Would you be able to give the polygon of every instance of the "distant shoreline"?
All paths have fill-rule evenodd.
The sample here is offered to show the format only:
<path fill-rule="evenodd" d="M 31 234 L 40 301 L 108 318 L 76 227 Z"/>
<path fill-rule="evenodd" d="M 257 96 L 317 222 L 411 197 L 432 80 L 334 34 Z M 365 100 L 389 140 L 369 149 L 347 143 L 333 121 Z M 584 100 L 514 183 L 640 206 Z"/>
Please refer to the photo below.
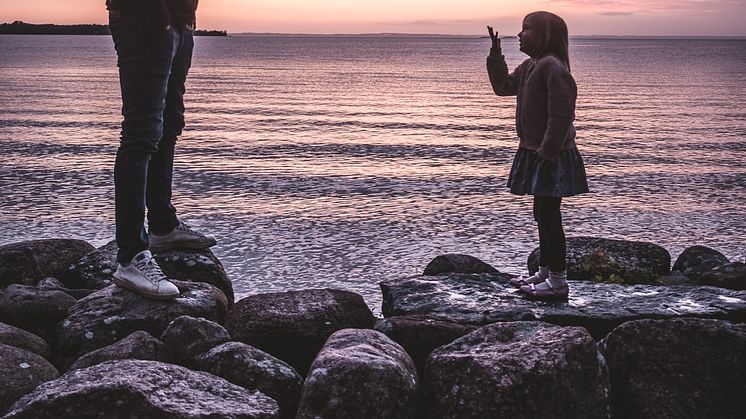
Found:
<path fill-rule="evenodd" d="M 17 35 L 109 35 L 110 33 L 108 25 L 92 24 L 59 25 L 53 24 L 32 24 L 20 21 L 16 21 L 12 23 L 6 23 L 0 24 L 0 34 Z M 195 30 L 195 36 L 227 36 L 227 31 L 208 30 Z"/>

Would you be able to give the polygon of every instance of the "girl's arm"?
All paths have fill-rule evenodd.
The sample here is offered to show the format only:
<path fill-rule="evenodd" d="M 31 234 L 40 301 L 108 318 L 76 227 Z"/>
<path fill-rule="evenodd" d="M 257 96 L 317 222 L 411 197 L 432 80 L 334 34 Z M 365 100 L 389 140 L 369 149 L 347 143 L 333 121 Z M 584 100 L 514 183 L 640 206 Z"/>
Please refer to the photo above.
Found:
<path fill-rule="evenodd" d="M 494 51 L 494 47 L 486 61 L 489 78 L 494 92 L 499 96 L 512 96 L 517 94 L 517 87 L 518 83 L 516 74 L 518 73 L 520 66 L 511 74 L 508 73 L 508 69 L 503 55 L 499 51 Z"/>
<path fill-rule="evenodd" d="M 542 143 L 536 154 L 547 160 L 555 161 L 560 153 L 567 138 L 573 135 L 570 131 L 574 129 L 573 125 L 577 92 L 577 87 L 573 78 L 567 69 L 558 62 L 556 66 L 550 69 L 547 78 L 548 100 L 548 120 Z"/>

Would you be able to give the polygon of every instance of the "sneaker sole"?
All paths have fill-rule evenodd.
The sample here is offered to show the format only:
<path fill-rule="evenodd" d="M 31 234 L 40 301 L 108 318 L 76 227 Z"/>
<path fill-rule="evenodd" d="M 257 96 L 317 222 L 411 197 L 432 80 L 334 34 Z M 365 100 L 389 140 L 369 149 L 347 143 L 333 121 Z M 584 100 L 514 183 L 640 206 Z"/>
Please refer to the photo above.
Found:
<path fill-rule="evenodd" d="M 150 299 L 159 300 L 171 300 L 177 298 L 180 294 L 169 295 L 155 294 L 142 290 L 132 285 L 128 282 L 120 279 L 113 275 L 113 283 L 120 288 L 129 290 L 139 295 Z"/>
<path fill-rule="evenodd" d="M 194 249 L 198 250 L 207 249 L 213 246 L 218 242 L 215 241 L 209 241 L 211 242 L 201 243 L 186 242 L 176 243 L 171 243 L 163 245 L 149 246 L 149 250 L 153 252 L 158 252 L 170 250 L 181 249 Z"/>

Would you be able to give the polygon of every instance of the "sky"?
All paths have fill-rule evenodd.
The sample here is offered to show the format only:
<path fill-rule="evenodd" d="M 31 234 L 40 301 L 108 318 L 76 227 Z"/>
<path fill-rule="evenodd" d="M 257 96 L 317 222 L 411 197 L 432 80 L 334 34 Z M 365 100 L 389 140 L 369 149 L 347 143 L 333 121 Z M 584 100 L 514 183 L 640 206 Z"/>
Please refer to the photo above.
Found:
<path fill-rule="evenodd" d="M 532 11 L 547 10 L 562 16 L 567 22 L 571 35 L 641 35 L 664 36 L 746 36 L 746 0 L 521 0 L 221 0 L 200 0 L 197 25 L 203 29 L 226 30 L 231 33 L 252 32 L 327 34 L 342 33 L 412 33 L 482 35 L 487 24 L 494 26 L 501 35 L 515 35 L 519 30 L 523 16 Z M 20 20 L 31 23 L 71 24 L 76 23 L 106 23 L 107 16 L 103 0 L 0 0 L 0 23 Z"/>

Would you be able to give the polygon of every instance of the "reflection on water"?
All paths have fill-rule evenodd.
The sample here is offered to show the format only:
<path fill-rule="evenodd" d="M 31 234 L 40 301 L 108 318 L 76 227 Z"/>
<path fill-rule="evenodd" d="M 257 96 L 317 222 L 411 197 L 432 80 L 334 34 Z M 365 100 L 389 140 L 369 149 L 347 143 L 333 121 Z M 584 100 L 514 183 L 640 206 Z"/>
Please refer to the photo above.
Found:
<path fill-rule="evenodd" d="M 239 298 L 252 293 L 311 287 L 343 287 L 361 293 L 373 308 L 381 306 L 377 282 L 420 272 L 435 255 L 448 252 L 469 253 L 511 273 L 523 273 L 527 255 L 536 244 L 530 198 L 510 196 L 503 187 L 515 147 L 513 120 L 514 100 L 492 95 L 483 64 L 488 39 L 270 38 L 198 38 L 187 94 L 188 126 L 178 145 L 174 200 L 186 221 L 219 237 L 215 250 L 233 280 Z M 746 124 L 746 42 L 729 40 L 582 40 L 577 40 L 572 50 L 573 70 L 580 88 L 577 114 L 578 142 L 586 161 L 592 194 L 564 200 L 567 234 L 651 241 L 665 246 L 674 256 L 691 244 L 714 246 L 733 260 L 744 260 L 742 233 L 746 228 L 743 155 Z M 40 237 L 77 237 L 101 246 L 113 237 L 113 159 L 117 144 L 120 102 L 113 49 L 109 37 L 0 36 L 0 244 Z M 522 60 L 511 38 L 504 45 L 511 68 Z"/>

